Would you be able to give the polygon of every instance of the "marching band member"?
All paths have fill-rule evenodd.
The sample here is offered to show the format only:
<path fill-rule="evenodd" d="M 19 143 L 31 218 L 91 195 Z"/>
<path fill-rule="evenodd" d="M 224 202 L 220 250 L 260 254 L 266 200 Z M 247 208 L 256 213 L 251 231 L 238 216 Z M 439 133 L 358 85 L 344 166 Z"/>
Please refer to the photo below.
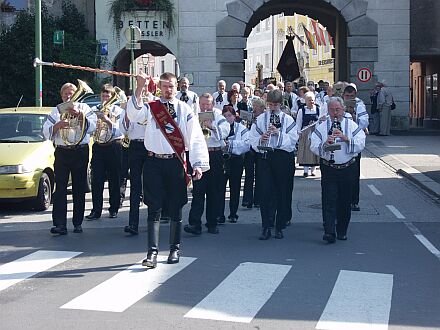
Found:
<path fill-rule="evenodd" d="M 159 248 L 159 234 L 161 210 L 165 198 L 169 201 L 170 231 L 170 252 L 166 263 L 172 264 L 179 263 L 182 214 L 182 208 L 187 202 L 187 185 L 189 181 L 186 175 L 184 154 L 186 147 L 189 151 L 189 160 L 193 169 L 192 177 L 195 181 L 202 178 L 202 173 L 209 170 L 209 157 L 206 143 L 197 117 L 187 104 L 175 98 L 177 91 L 177 80 L 175 74 L 164 72 L 160 77 L 159 87 L 161 91 L 161 96 L 160 100 L 144 104 L 141 97 L 142 90 L 149 79 L 144 72 L 140 72 L 137 76 L 137 86 L 135 94 L 128 103 L 127 110 L 129 120 L 135 122 L 146 122 L 144 144 L 147 151 L 143 174 L 144 192 L 144 202 L 148 207 L 148 253 L 141 265 L 154 269 L 157 265 L 157 256 Z"/>
<path fill-rule="evenodd" d="M 77 144 L 67 145 L 61 136 L 61 131 L 70 125 L 66 120 L 62 120 L 59 110 L 55 107 L 48 116 L 46 121 L 43 126 L 43 133 L 46 139 L 52 140 L 55 145 L 54 158 L 55 186 L 56 188 L 53 197 L 53 202 L 52 217 L 54 227 L 49 231 L 53 234 L 63 235 L 67 234 L 67 187 L 70 174 L 72 181 L 73 203 L 73 217 L 74 233 L 82 233 L 82 223 L 84 218 L 87 171 L 89 159 L 89 146 L 90 136 L 96 128 L 96 116 L 86 103 L 75 103 L 68 110 L 69 115 L 81 118 L 85 123 L 86 133 Z M 69 101 L 77 90 L 76 86 L 70 83 L 66 83 L 61 88 L 60 92 L 63 102 Z"/>
<path fill-rule="evenodd" d="M 215 108 L 222 109 L 223 109 L 223 106 L 228 104 L 227 94 L 226 89 L 226 82 L 223 80 L 219 80 L 218 83 L 218 90 L 212 94 L 215 104 Z"/>
<path fill-rule="evenodd" d="M 312 92 L 307 92 L 304 96 L 306 104 L 301 106 L 298 111 L 296 121 L 299 137 L 297 160 L 300 166 L 304 167 L 303 177 L 308 177 L 309 167 L 311 172 L 311 176 L 315 176 L 315 169 L 318 164 L 319 166 L 319 158 L 310 151 L 310 135 L 313 130 L 313 126 L 305 130 L 307 126 L 317 121 L 321 118 L 324 119 L 327 113 L 322 112 L 321 107 L 315 103 L 315 94 Z"/>
<path fill-rule="evenodd" d="M 210 169 L 204 173 L 203 177 L 199 180 L 193 181 L 191 209 L 189 213 L 188 224 L 184 226 L 184 231 L 196 235 L 201 235 L 201 218 L 203 214 L 206 194 L 206 226 L 208 229 L 208 233 L 215 234 L 219 232 L 217 226 L 217 218 L 220 213 L 219 208 L 222 202 L 223 167 L 222 150 L 222 142 L 228 135 L 230 131 L 230 126 L 219 109 L 213 108 L 213 98 L 209 93 L 205 93 L 200 96 L 200 114 L 208 111 L 212 111 L 214 115 L 214 121 L 206 120 L 200 123 L 204 130 L 209 130 L 209 137 L 205 136 L 206 142 L 208 148 Z"/>
<path fill-rule="evenodd" d="M 363 101 L 356 97 L 357 91 L 356 85 L 352 83 L 345 87 L 343 94 L 343 98 L 345 102 L 346 106 L 346 112 L 345 116 L 349 118 L 351 117 L 362 130 L 366 133 L 368 133 L 369 117 L 366 107 Z M 356 170 L 354 184 L 352 192 L 352 198 L 351 207 L 352 211 L 360 211 L 359 203 L 360 185 L 360 174 L 361 152 L 359 152 L 356 158 L 356 164 L 355 162 Z"/>
<path fill-rule="evenodd" d="M 114 104 L 110 105 L 107 115 L 102 110 L 106 103 L 115 96 L 116 90 L 111 84 L 104 84 L 101 90 L 101 104 L 92 108 L 98 118 L 97 131 L 99 128 L 99 119 L 102 124 L 107 126 L 111 137 L 108 142 L 102 143 L 95 138 L 92 150 L 92 158 L 91 162 L 92 172 L 92 195 L 93 207 L 89 215 L 85 218 L 89 220 L 95 220 L 100 218 L 102 213 L 104 184 L 106 179 L 108 180 L 109 198 L 109 218 L 116 218 L 120 204 L 120 181 L 122 158 L 121 141 L 122 135 L 119 129 L 119 120 L 123 109 Z"/>
<path fill-rule="evenodd" d="M 237 212 L 239 204 L 241 181 L 243 170 L 244 158 L 244 154 L 249 151 L 250 146 L 249 141 L 249 130 L 242 124 L 236 121 L 236 113 L 232 106 L 228 105 L 223 108 L 222 113 L 230 125 L 230 130 L 229 135 L 225 137 L 224 142 L 225 143 L 223 155 L 224 163 L 224 178 L 220 212 L 219 223 L 224 223 L 225 221 L 224 213 L 225 205 L 225 201 L 224 197 L 226 192 L 226 185 L 229 180 L 230 193 L 229 210 L 230 210 L 228 218 L 231 223 L 236 223 L 238 218 Z"/>
<path fill-rule="evenodd" d="M 261 192 L 260 209 L 262 220 L 262 231 L 260 239 L 265 240 L 271 238 L 271 232 L 270 228 L 275 220 L 275 238 L 282 239 L 283 235 L 282 229 L 285 228 L 286 222 L 290 220 L 291 210 L 291 197 L 292 193 L 291 188 L 295 170 L 294 161 L 294 153 L 295 145 L 298 139 L 298 135 L 294 119 L 280 110 L 283 99 L 282 91 L 278 90 L 273 90 L 268 93 L 266 104 L 268 108 L 263 114 L 258 117 L 256 123 L 252 126 L 250 136 L 250 142 L 254 150 L 258 150 L 261 155 L 258 159 L 259 171 L 259 183 L 261 186 Z M 266 148 L 264 151 L 262 147 Z"/>
<path fill-rule="evenodd" d="M 142 177 L 143 169 L 146 158 L 146 150 L 144 145 L 145 125 L 141 123 L 129 121 L 126 109 L 121 117 L 120 127 L 121 133 L 127 136 L 129 140 L 128 153 L 128 160 L 130 175 L 130 199 L 129 220 L 129 224 L 124 227 L 124 232 L 134 235 L 138 235 L 139 215 L 139 210 L 142 193 Z"/>
<path fill-rule="evenodd" d="M 294 101 L 291 110 L 291 114 L 294 119 L 295 117 L 296 119 L 299 108 L 305 105 L 304 94 L 310 91 L 306 86 L 303 86 L 298 89 L 298 95 L 295 103 Z"/>
<path fill-rule="evenodd" d="M 184 77 L 182 77 L 179 82 L 179 85 L 180 91 L 177 93 L 176 98 L 184 102 L 190 106 L 193 110 L 195 114 L 198 114 L 200 111 L 199 103 L 199 99 L 198 95 L 194 92 L 189 90 L 189 86 L 190 84 L 188 78 Z"/>
<path fill-rule="evenodd" d="M 355 164 L 357 154 L 363 150 L 365 146 L 365 134 L 361 128 L 353 121 L 344 117 L 345 110 L 343 98 L 338 97 L 331 97 L 329 100 L 328 109 L 330 118 L 318 125 L 311 137 L 311 149 L 313 153 L 320 156 L 322 199 L 322 212 L 325 232 L 322 239 L 330 243 L 334 243 L 336 238 L 340 240 L 347 240 L 347 230 L 351 216 L 351 200 L 352 186 L 355 176 L 356 168 Z"/>

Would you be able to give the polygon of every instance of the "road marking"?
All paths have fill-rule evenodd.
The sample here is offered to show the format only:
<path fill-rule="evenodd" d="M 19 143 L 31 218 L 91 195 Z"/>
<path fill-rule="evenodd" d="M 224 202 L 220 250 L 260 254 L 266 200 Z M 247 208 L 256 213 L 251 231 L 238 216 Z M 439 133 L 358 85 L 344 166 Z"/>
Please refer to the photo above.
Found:
<path fill-rule="evenodd" d="M 0 291 L 1 291 L 32 276 L 56 266 L 82 253 L 83 252 L 63 251 L 59 251 L 39 250 L 24 257 L 0 266 Z"/>
<path fill-rule="evenodd" d="M 405 215 L 404 217 L 397 208 L 392 205 L 386 205 L 387 208 L 399 219 L 405 219 Z"/>
<path fill-rule="evenodd" d="M 409 222 L 405 222 L 405 224 L 419 241 L 435 256 L 440 260 L 440 251 L 423 235 L 421 233 L 417 227 L 412 223 Z"/>
<path fill-rule="evenodd" d="M 330 297 L 324 310 L 316 326 L 316 329 L 335 330 L 384 330 L 388 329 L 393 283 L 393 275 L 389 274 L 373 273 L 341 270 Z"/>
<path fill-rule="evenodd" d="M 246 323 L 250 323 L 254 317 L 262 307 L 270 298 L 284 278 L 293 266 L 287 265 L 256 263 L 247 262 L 241 264 L 230 274 L 207 296 L 184 316 L 190 318 L 205 319 Z"/>
<path fill-rule="evenodd" d="M 382 196 L 382 194 L 375 186 L 371 184 L 372 185 L 368 185 L 368 186 L 373 193 L 377 196 Z"/>
<path fill-rule="evenodd" d="M 166 264 L 167 256 L 158 256 L 158 261 L 157 268 L 153 269 L 149 269 L 142 267 L 141 262 L 135 264 L 120 272 L 106 281 L 100 284 L 83 294 L 60 307 L 64 309 L 72 309 L 102 311 L 113 312 L 122 312 L 156 289 L 169 279 L 192 263 L 197 258 L 181 257 L 179 264 Z M 133 289 L 127 289 L 129 287 Z"/>

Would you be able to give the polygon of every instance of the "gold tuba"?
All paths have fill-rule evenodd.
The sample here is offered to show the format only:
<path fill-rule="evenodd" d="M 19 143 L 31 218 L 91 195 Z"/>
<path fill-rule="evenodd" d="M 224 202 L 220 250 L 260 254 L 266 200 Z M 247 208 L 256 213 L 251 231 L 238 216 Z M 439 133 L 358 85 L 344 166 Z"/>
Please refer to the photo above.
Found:
<path fill-rule="evenodd" d="M 199 119 L 199 123 L 201 127 L 203 135 L 204 135 L 205 139 L 209 139 L 211 136 L 211 130 L 203 124 L 205 120 L 210 120 L 213 122 L 215 117 L 214 116 L 214 112 L 212 111 L 203 111 L 198 114 Z"/>
<path fill-rule="evenodd" d="M 104 144 L 109 142 L 112 137 L 112 131 L 106 122 L 98 118 L 95 132 L 93 137 L 94 141 L 100 144 Z M 107 117 L 110 113 L 110 109 L 114 104 L 118 102 L 122 103 L 127 100 L 125 93 L 118 86 L 114 86 L 115 93 L 111 96 L 109 100 L 104 103 L 99 111 L 103 113 Z M 110 119 L 114 123 L 116 120 L 116 118 L 112 115 Z"/>
<path fill-rule="evenodd" d="M 86 133 L 86 128 L 85 121 L 84 117 L 70 115 L 67 109 L 73 107 L 75 102 L 79 102 L 85 95 L 93 93 L 93 90 L 83 81 L 77 78 L 78 84 L 77 89 L 70 99 L 69 101 L 57 105 L 58 110 L 61 114 L 60 119 L 68 122 L 68 126 L 60 130 L 60 135 L 63 141 L 67 145 L 76 145 L 80 143 L 83 139 Z"/>

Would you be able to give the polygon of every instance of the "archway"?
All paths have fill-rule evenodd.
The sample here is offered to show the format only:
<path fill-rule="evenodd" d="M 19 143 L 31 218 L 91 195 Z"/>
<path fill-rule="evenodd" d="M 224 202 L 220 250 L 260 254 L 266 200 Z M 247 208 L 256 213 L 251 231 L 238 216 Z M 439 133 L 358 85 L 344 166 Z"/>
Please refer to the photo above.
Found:
<path fill-rule="evenodd" d="M 226 4 L 227 10 L 227 16 L 217 23 L 216 29 L 217 41 L 217 61 L 220 65 L 220 77 L 225 80 L 228 84 L 243 79 L 246 39 L 255 25 L 260 21 L 272 15 L 280 14 L 291 15 L 297 13 L 313 17 L 326 26 L 330 34 L 334 36 L 335 48 L 335 80 L 343 80 L 356 81 L 356 74 L 360 67 L 368 67 L 374 74 L 374 62 L 378 60 L 378 30 L 377 23 L 366 16 L 368 2 L 363 0 L 316 0 L 312 2 L 305 0 L 236 0 Z M 366 93 L 372 86 L 372 78 L 371 83 L 358 86 L 359 91 Z"/>
<path fill-rule="evenodd" d="M 140 49 L 134 50 L 134 58 L 136 59 L 146 54 L 151 55 L 156 58 L 156 62 L 168 61 L 173 63 L 163 63 L 165 70 L 159 67 L 155 70 L 149 72 L 152 76 L 159 75 L 165 71 L 174 72 L 177 76 L 179 73 L 179 67 L 174 56 L 170 57 L 165 55 L 173 54 L 169 49 L 162 44 L 151 40 L 140 40 L 139 42 L 141 45 Z M 115 57 L 112 65 L 114 71 L 128 72 L 130 71 L 131 55 L 130 50 L 123 47 Z M 113 76 L 113 84 L 128 92 L 130 84 L 128 77 L 117 76 Z M 154 60 L 151 68 L 155 68 Z M 151 58 L 149 61 L 151 67 Z"/>

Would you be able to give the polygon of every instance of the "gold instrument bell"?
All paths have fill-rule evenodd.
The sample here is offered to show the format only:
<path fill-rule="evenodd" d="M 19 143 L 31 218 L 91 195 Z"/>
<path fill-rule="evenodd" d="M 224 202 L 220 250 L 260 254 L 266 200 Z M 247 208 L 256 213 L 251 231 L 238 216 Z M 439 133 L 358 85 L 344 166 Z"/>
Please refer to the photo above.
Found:
<path fill-rule="evenodd" d="M 112 131 L 106 122 L 98 118 L 95 132 L 93 137 L 95 142 L 102 144 L 108 143 L 112 137 Z M 115 86 L 114 88 L 115 92 L 110 98 L 110 99 L 103 104 L 100 110 L 106 117 L 110 114 L 110 110 L 113 105 L 118 102 L 121 103 L 126 102 L 127 99 L 125 93 L 119 87 Z M 111 121 L 115 123 L 115 117 L 111 115 Z"/>
<path fill-rule="evenodd" d="M 78 102 L 88 94 L 93 94 L 93 90 L 83 81 L 77 78 L 78 84 L 77 89 L 72 96 L 69 101 L 57 105 L 58 110 L 61 114 L 60 119 L 68 122 L 68 126 L 60 130 L 60 134 L 61 138 L 66 145 L 76 145 L 80 143 L 83 139 L 86 133 L 86 128 L 85 121 L 78 116 L 74 116 L 68 113 L 68 109 L 74 106 L 74 103 Z"/>

